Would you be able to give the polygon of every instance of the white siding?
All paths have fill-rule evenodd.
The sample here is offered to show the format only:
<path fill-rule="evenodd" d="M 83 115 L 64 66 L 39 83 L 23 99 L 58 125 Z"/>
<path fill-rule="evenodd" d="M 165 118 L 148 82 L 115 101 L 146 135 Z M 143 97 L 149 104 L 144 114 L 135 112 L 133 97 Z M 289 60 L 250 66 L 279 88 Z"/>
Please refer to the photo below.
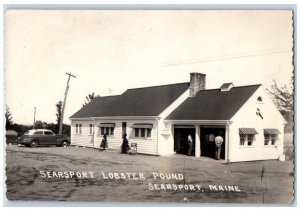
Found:
<path fill-rule="evenodd" d="M 129 142 L 130 143 L 137 143 L 137 149 L 138 153 L 148 154 L 157 155 L 158 148 L 157 141 L 157 135 L 158 127 L 157 122 L 156 120 L 148 121 L 144 121 L 138 120 L 140 121 L 133 121 L 127 122 L 127 127 L 128 125 L 127 131 Z M 151 138 L 135 138 L 134 135 L 134 130 L 132 127 L 133 123 L 134 125 L 136 123 L 149 123 L 153 124 L 153 127 L 151 131 Z"/>
<path fill-rule="evenodd" d="M 161 155 L 170 155 L 175 154 L 174 149 L 174 139 L 172 123 L 165 123 L 162 119 L 161 121 L 160 119 L 158 129 L 159 127 L 158 140 L 158 154 Z M 164 131 L 168 131 L 170 133 L 166 134 L 163 134 Z"/>
<path fill-rule="evenodd" d="M 122 139 L 122 122 L 126 122 L 127 126 L 126 130 L 128 141 L 129 139 L 129 144 L 133 143 L 137 143 L 137 151 L 138 153 L 147 154 L 157 155 L 157 121 L 155 120 L 112 120 L 106 119 L 108 120 L 97 120 L 96 122 L 96 126 L 98 126 L 101 122 L 104 123 L 115 123 L 114 135 L 112 136 L 107 136 L 108 144 L 108 148 L 112 149 L 116 149 L 117 151 L 121 151 Z M 151 131 L 151 138 L 135 138 L 134 135 L 134 131 L 132 127 L 131 126 L 136 123 L 148 123 L 153 124 L 153 127 Z M 99 148 L 103 137 L 101 134 L 101 131 L 99 127 L 96 127 L 96 129 L 95 148 Z"/>
<path fill-rule="evenodd" d="M 94 138 L 93 135 L 89 134 L 90 130 L 89 125 L 94 123 L 93 122 L 92 120 L 77 120 L 71 122 L 71 145 L 83 146 L 88 147 L 93 147 Z M 76 124 L 81 124 L 82 126 L 82 133 L 80 134 L 76 134 Z"/>
<path fill-rule="evenodd" d="M 273 103 L 269 96 L 268 97 L 261 86 L 248 101 L 236 114 L 232 119 L 233 123 L 230 125 L 229 132 L 229 159 L 231 162 L 242 161 L 263 160 L 272 159 L 278 159 L 279 155 L 283 155 L 284 129 L 284 120 L 283 118 Z M 240 145 L 239 128 L 255 128 L 258 133 L 255 137 L 253 145 L 249 147 L 241 146 Z M 278 129 L 281 133 L 278 138 L 279 138 L 277 146 L 264 146 L 264 128 L 274 128 Z M 262 120 L 256 113 L 257 108 L 259 108 L 263 117 Z M 263 103 L 258 103 L 257 99 L 260 95 L 263 99 Z"/>
<path fill-rule="evenodd" d="M 119 148 L 121 144 L 122 128 L 122 123 L 118 121 L 114 120 L 100 120 L 102 121 L 97 120 L 96 122 L 95 133 L 95 142 L 94 147 L 96 148 L 100 148 L 100 145 L 103 138 L 103 135 L 101 135 L 101 128 L 98 126 L 102 123 L 115 123 L 114 134 L 115 135 L 109 135 L 107 136 L 108 146 L 109 149 L 117 149 Z"/>

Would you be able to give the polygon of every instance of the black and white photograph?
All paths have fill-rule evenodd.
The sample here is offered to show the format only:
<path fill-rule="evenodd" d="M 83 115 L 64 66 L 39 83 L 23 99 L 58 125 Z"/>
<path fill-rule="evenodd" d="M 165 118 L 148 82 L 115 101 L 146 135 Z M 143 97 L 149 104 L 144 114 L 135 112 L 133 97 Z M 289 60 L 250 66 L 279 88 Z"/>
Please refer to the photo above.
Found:
<path fill-rule="evenodd" d="M 288 206 L 294 202 L 295 190 L 294 101 L 294 12 L 288 9 L 268 10 L 202 10 L 138 9 L 126 10 L 98 9 L 58 10 L 6 9 L 4 13 L 4 43 L 5 65 L 4 69 L 5 157 L 5 198 L 9 201 L 52 201 L 118 203 L 143 203 L 214 204 L 233 203 L 239 205 L 247 203 L 255 205 L 268 204 Z"/>

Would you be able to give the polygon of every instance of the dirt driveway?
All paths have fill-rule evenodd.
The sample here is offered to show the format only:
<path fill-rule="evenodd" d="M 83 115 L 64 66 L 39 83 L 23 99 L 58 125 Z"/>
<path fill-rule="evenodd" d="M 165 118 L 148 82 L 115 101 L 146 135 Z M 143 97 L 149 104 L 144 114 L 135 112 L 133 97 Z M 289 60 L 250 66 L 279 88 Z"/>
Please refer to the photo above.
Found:
<path fill-rule="evenodd" d="M 138 155 L 124 155 L 114 151 L 99 152 L 97 149 L 69 147 L 65 148 L 59 147 L 50 147 L 32 148 L 13 146 L 7 146 L 6 153 L 7 199 L 12 200 L 52 200 L 118 202 L 158 202 L 181 203 L 185 202 L 210 203 L 290 203 L 293 199 L 293 165 L 292 161 L 281 162 L 273 160 L 269 161 L 247 162 L 226 164 L 212 160 L 197 159 L 192 157 L 169 157 Z"/>

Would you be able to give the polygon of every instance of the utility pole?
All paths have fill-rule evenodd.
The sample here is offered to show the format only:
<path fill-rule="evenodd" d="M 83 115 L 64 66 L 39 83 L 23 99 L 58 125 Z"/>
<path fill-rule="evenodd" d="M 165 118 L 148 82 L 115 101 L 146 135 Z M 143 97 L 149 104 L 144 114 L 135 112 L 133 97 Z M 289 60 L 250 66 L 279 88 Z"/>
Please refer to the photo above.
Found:
<path fill-rule="evenodd" d="M 108 90 L 111 97 L 113 90 L 109 88 Z"/>
<path fill-rule="evenodd" d="M 64 98 L 62 110 L 60 121 L 59 130 L 59 134 L 62 134 L 63 118 L 64 118 L 64 111 L 66 103 L 67 95 L 69 89 L 69 85 L 70 77 L 72 77 L 76 78 L 76 76 L 71 74 L 72 73 L 67 72 L 66 74 L 68 75 L 68 79 L 66 88 Z"/>
<path fill-rule="evenodd" d="M 34 115 L 33 128 L 33 130 L 35 126 L 35 122 L 36 112 L 36 107 L 34 107 Z"/>

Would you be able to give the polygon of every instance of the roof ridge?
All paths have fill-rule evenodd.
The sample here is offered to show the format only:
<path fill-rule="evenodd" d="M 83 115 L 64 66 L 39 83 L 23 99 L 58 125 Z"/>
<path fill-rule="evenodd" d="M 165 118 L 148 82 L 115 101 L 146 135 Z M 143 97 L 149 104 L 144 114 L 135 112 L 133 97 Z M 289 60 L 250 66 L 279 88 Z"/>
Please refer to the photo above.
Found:
<path fill-rule="evenodd" d="M 237 88 L 241 88 L 255 86 L 260 86 L 263 84 L 254 84 L 250 85 L 236 86 L 232 87 L 232 89 Z M 203 91 L 207 91 L 220 90 L 220 88 L 215 88 L 211 89 L 207 89 L 201 90 L 198 92 Z"/>
<path fill-rule="evenodd" d="M 166 86 L 177 85 L 184 84 L 188 84 L 191 82 L 183 82 L 179 83 L 170 84 L 158 85 L 145 87 L 131 88 L 126 90 L 142 89 L 148 88 L 161 87 Z"/>
<path fill-rule="evenodd" d="M 261 86 L 263 84 L 251 84 L 253 85 L 249 85 L 237 86 L 232 87 L 234 88 L 239 88 L 244 87 L 257 86 Z"/>
<path fill-rule="evenodd" d="M 93 99 L 104 98 L 108 98 L 113 97 L 120 96 L 120 94 L 118 95 L 114 95 L 106 96 L 102 96 L 93 98 Z"/>

